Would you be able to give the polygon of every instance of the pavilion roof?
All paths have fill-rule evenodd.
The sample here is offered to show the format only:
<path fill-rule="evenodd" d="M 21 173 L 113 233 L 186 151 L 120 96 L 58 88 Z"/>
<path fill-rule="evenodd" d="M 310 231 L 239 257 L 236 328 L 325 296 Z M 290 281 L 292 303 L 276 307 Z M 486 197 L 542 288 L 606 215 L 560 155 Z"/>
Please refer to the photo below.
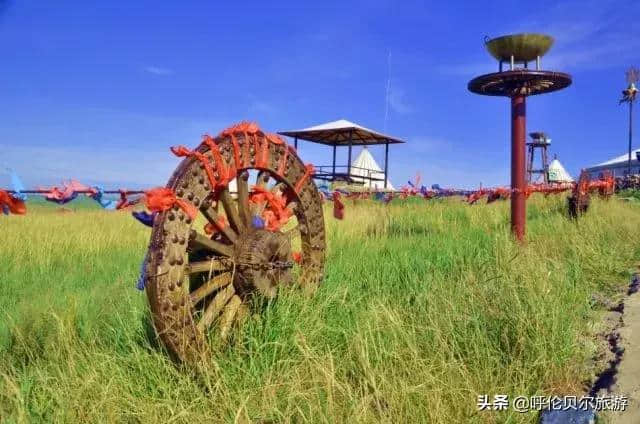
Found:
<path fill-rule="evenodd" d="M 277 133 L 279 134 L 291 137 L 297 137 L 298 139 L 327 145 L 348 146 L 351 138 L 351 145 L 367 145 L 404 143 L 404 141 L 394 137 L 380 133 L 344 119 L 330 122 L 299 130 L 283 131 Z"/>

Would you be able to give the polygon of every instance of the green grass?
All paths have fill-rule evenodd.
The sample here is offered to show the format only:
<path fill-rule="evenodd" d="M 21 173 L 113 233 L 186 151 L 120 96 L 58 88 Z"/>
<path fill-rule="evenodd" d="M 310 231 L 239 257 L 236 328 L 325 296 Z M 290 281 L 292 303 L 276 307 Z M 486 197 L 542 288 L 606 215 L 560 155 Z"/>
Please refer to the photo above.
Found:
<path fill-rule="evenodd" d="M 621 190 L 618 194 L 619 197 L 624 199 L 628 201 L 639 201 L 640 199 L 640 190 L 630 189 L 624 189 L 626 190 Z"/>
<path fill-rule="evenodd" d="M 387 206 L 367 201 L 347 201 L 346 220 L 334 221 L 327 210 L 328 250 L 325 282 L 312 298 L 294 290 L 286 290 L 259 315 L 250 319 L 226 349 L 216 352 L 211 365 L 195 376 L 172 363 L 158 344 L 150 326 L 145 296 L 134 288 L 150 232 L 125 213 L 85 209 L 65 214 L 38 205 L 26 216 L 0 218 L 0 422 L 40 422 L 307 422 L 534 423 L 537 414 L 476 411 L 477 394 L 543 395 L 579 393 L 592 371 L 590 359 L 596 352 L 595 333 L 601 312 L 591 299 L 592 293 L 615 297 L 626 284 L 639 256 L 640 212 L 638 205 L 613 199 L 607 202 L 594 199 L 588 214 L 576 223 L 565 218 L 563 196 L 533 196 L 528 207 L 528 243 L 520 247 L 509 238 L 508 202 L 469 206 L 457 200 L 418 202 L 394 201 Z"/>

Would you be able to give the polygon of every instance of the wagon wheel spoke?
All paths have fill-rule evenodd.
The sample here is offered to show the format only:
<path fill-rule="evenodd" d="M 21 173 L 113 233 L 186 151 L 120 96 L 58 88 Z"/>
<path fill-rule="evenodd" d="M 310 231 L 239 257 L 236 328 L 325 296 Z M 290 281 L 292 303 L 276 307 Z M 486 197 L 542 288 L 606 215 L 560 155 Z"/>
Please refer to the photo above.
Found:
<path fill-rule="evenodd" d="M 290 245 L 290 239 L 286 237 L 283 237 L 280 242 L 277 249 L 272 255 L 270 258 L 270 262 L 274 262 L 279 260 L 283 255 L 287 255 L 290 250 L 291 246 Z"/>
<path fill-rule="evenodd" d="M 220 322 L 220 337 L 224 342 L 227 338 L 230 330 L 235 318 L 238 313 L 239 309 L 242 304 L 242 301 L 238 295 L 234 295 L 229 301 L 224 308 Z"/>
<path fill-rule="evenodd" d="M 227 303 L 235 293 L 233 285 L 227 285 L 225 288 L 219 291 L 209 304 L 202 315 L 196 327 L 201 331 L 206 330 L 221 312 Z"/>
<path fill-rule="evenodd" d="M 256 186 L 263 188 L 266 186 L 270 178 L 269 172 L 261 170 L 263 171 L 259 171 L 256 180 Z"/>
<path fill-rule="evenodd" d="M 298 204 L 296 201 L 292 200 L 292 196 L 290 196 L 288 191 L 288 187 L 284 187 L 281 195 L 285 197 L 286 205 L 285 207 L 288 211 L 290 217 L 283 227 L 285 227 L 292 222 L 292 218 L 296 217 L 296 209 Z M 299 228 L 298 224 L 296 223 L 293 228 L 292 228 L 287 232 L 290 232 L 295 229 Z"/>
<path fill-rule="evenodd" d="M 300 226 L 297 222 L 293 227 L 289 229 L 285 229 L 289 223 L 290 224 L 292 222 L 292 218 L 296 216 L 296 209 L 298 204 L 294 201 L 289 201 L 286 206 L 287 211 L 288 210 L 291 217 L 283 227 L 285 234 L 289 234 L 291 236 L 296 233 L 295 232 L 294 230 L 298 231 L 298 235 L 299 234 L 299 230 Z"/>
<path fill-rule="evenodd" d="M 201 301 L 216 290 L 226 286 L 230 284 L 232 280 L 230 272 L 225 272 L 214 277 L 209 280 L 197 289 L 190 293 L 189 297 L 193 306 L 197 305 Z"/>
<path fill-rule="evenodd" d="M 287 240 L 290 247 L 291 252 L 289 256 L 289 260 L 293 261 L 293 268 L 295 269 L 301 266 L 301 261 L 303 254 L 303 239 L 300 230 L 300 224 L 296 223 L 292 228 L 283 231 L 284 236 Z"/>
<path fill-rule="evenodd" d="M 239 307 L 236 317 L 236 322 L 241 326 L 246 320 L 248 318 L 250 309 L 246 303 L 242 303 Z"/>
<path fill-rule="evenodd" d="M 222 203 L 224 209 L 230 224 L 234 231 L 239 234 L 245 231 L 245 227 L 239 216 L 238 209 L 236 203 L 232 198 L 227 187 L 226 187 L 220 192 L 220 196 L 219 198 Z"/>
<path fill-rule="evenodd" d="M 230 257 L 233 255 L 233 247 L 216 241 L 209 238 L 201 234 L 194 230 L 191 230 L 189 237 L 189 248 L 195 251 L 200 250 L 206 250 L 211 251 L 223 256 Z"/>
<path fill-rule="evenodd" d="M 258 172 L 256 178 L 255 187 L 264 188 L 266 187 L 270 177 L 268 172 L 262 170 Z M 251 217 L 256 216 L 261 216 L 266 204 L 264 201 L 259 203 L 250 203 L 250 213 Z"/>
<path fill-rule="evenodd" d="M 274 194 L 282 194 L 287 187 L 285 183 L 281 182 L 277 182 L 271 189 L 271 192 Z"/>
<path fill-rule="evenodd" d="M 210 204 L 205 202 L 201 210 L 202 213 L 209 222 L 211 224 L 217 229 L 220 228 L 216 225 L 220 222 L 221 216 L 217 212 Z M 222 234 L 232 243 L 236 242 L 238 234 L 229 226 L 224 226 L 221 230 Z"/>
<path fill-rule="evenodd" d="M 239 214 L 245 225 L 245 226 L 249 227 L 251 224 L 251 214 L 249 204 L 248 195 L 249 197 L 248 182 L 249 174 L 247 171 L 243 171 L 237 178 L 238 199 L 237 199 Z"/>
<path fill-rule="evenodd" d="M 297 202 L 290 200 L 289 200 L 286 207 L 293 213 L 291 214 L 295 214 L 295 211 L 298 204 Z"/>
<path fill-rule="evenodd" d="M 226 271 L 230 269 L 230 266 L 218 260 L 211 260 L 209 261 L 198 261 L 190 262 L 185 268 L 185 272 L 188 274 L 194 274 L 206 272 L 221 271 Z"/>

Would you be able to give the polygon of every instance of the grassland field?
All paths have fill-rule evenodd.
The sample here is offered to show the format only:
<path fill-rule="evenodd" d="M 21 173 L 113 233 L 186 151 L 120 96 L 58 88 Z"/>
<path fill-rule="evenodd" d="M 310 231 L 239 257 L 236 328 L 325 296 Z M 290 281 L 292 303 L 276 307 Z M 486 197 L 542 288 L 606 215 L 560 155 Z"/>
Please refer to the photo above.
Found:
<path fill-rule="evenodd" d="M 593 199 L 589 213 L 576 222 L 566 218 L 564 196 L 534 196 L 528 201 L 528 242 L 522 247 L 510 239 L 508 202 L 470 206 L 458 200 L 394 200 L 389 206 L 369 201 L 346 201 L 346 218 L 337 222 L 326 209 L 327 245 L 326 280 L 312 298 L 295 289 L 282 290 L 278 298 L 236 332 L 232 344 L 214 354 L 212 365 L 195 376 L 170 361 L 153 333 L 145 295 L 134 288 L 151 231 L 125 213 L 96 210 L 82 203 L 71 205 L 72 213 L 60 213 L 55 207 L 34 203 L 26 216 L 0 216 L 0 422 L 121 423 L 311 422 L 316 423 L 535 423 L 537 413 L 520 414 L 514 411 L 477 411 L 476 400 L 479 394 L 537 395 L 580 394 L 594 372 L 592 359 L 599 349 L 596 335 L 603 308 L 592 296 L 619 298 L 640 258 L 640 203 Z"/>

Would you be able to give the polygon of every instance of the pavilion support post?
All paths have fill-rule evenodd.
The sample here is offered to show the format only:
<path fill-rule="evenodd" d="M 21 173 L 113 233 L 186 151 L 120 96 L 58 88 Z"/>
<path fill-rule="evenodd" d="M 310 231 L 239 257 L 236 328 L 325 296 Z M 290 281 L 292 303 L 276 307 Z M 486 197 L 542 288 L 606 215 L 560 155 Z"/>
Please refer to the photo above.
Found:
<path fill-rule="evenodd" d="M 298 140 L 297 135 L 294 139 L 294 147 L 297 151 L 298 145 Z"/>
<path fill-rule="evenodd" d="M 384 174 L 384 189 L 387 189 L 387 185 L 388 165 L 388 160 L 389 142 L 385 143 L 385 155 Z"/>
<path fill-rule="evenodd" d="M 332 170 L 332 178 L 335 178 L 336 168 L 336 149 L 337 147 L 334 143 L 333 147 L 333 151 Z"/>
<path fill-rule="evenodd" d="M 516 95 L 511 98 L 511 112 L 512 117 L 511 130 L 511 187 L 512 191 L 511 198 L 511 229 L 516 239 L 522 242 L 524 240 L 526 216 L 526 199 L 525 194 L 526 188 L 525 167 L 526 104 L 524 95 Z"/>
<path fill-rule="evenodd" d="M 349 137 L 348 156 L 347 173 L 347 177 L 350 181 L 351 175 L 351 161 L 352 153 L 353 131 L 351 131 L 353 130 L 349 131 Z"/>
<path fill-rule="evenodd" d="M 628 177 L 630 178 L 632 174 L 631 167 L 632 146 L 632 142 L 633 132 L 632 134 L 633 126 L 633 100 L 629 100 L 629 119 L 628 142 Z"/>

